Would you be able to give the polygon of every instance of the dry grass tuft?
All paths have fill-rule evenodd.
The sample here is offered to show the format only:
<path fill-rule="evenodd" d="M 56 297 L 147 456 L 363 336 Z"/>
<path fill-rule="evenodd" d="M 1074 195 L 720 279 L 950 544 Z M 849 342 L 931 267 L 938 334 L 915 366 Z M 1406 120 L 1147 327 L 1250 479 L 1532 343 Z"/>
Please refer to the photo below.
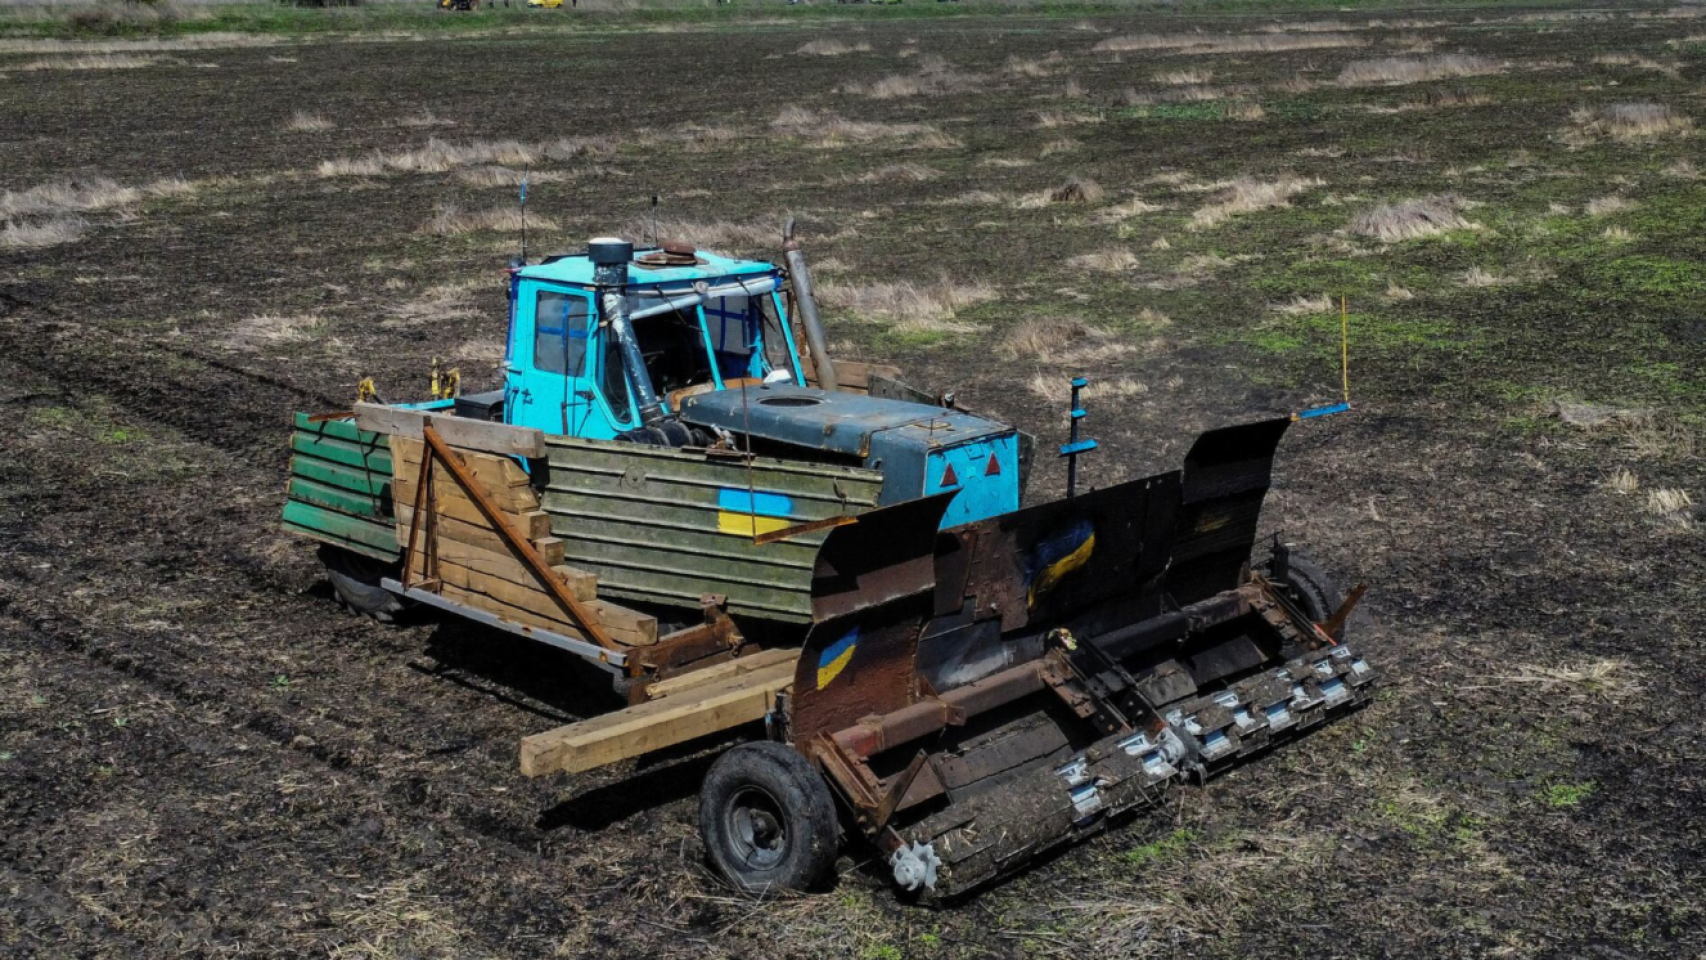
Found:
<path fill-rule="evenodd" d="M 977 86 L 983 78 L 978 75 L 958 70 L 940 55 L 928 55 L 920 59 L 917 73 L 912 75 L 892 75 L 868 82 L 850 82 L 837 87 L 837 92 L 879 100 L 895 99 L 925 95 L 943 95 L 964 92 Z"/>
<path fill-rule="evenodd" d="M 1679 160 L 1664 168 L 1660 173 L 1665 176 L 1676 179 L 1693 180 L 1699 178 L 1699 172 L 1695 164 L 1687 160 Z"/>
<path fill-rule="evenodd" d="M 404 328 L 416 326 L 440 326 L 454 322 L 479 317 L 482 313 L 480 301 L 491 294 L 491 281 L 464 281 L 433 285 L 414 297 L 397 303 L 386 310 L 387 318 L 382 325 L 388 328 Z"/>
<path fill-rule="evenodd" d="M 1266 115 L 1265 111 L 1258 103 L 1243 101 L 1234 101 L 1226 104 L 1224 108 L 1224 118 L 1239 121 L 1256 121 L 1265 119 Z"/>
<path fill-rule="evenodd" d="M 1061 136 L 1049 141 L 1042 146 L 1040 153 L 1040 157 L 1047 157 L 1078 150 L 1083 145 L 1078 141 L 1069 137 Z"/>
<path fill-rule="evenodd" d="M 1209 203 L 1192 214 L 1191 229 L 1210 228 L 1234 216 L 1264 210 L 1288 206 L 1291 198 L 1325 184 L 1321 179 L 1283 175 L 1272 181 L 1264 181 L 1249 177 L 1242 177 L 1224 186 Z"/>
<path fill-rule="evenodd" d="M 1619 53 L 1617 54 L 1604 54 L 1593 57 L 1591 62 L 1596 65 L 1623 66 L 1660 73 L 1673 79 L 1681 79 L 1681 63 L 1664 63 L 1634 54 Z"/>
<path fill-rule="evenodd" d="M 1007 360 L 1071 366 L 1114 360 L 1133 351 L 1133 345 L 1119 341 L 1116 335 L 1077 318 L 1049 317 L 1025 321 L 1008 334 L 997 348 L 1000 355 Z M 1054 390 L 1058 392 L 1058 382 L 1051 380 Z"/>
<path fill-rule="evenodd" d="M 1609 243 L 1620 244 L 1632 242 L 1635 238 L 1634 234 L 1624 227 L 1613 225 L 1605 228 L 1601 234 L 1601 238 Z"/>
<path fill-rule="evenodd" d="M 0 221 L 0 249 L 37 249 L 75 242 L 81 238 L 88 225 L 82 218 L 71 216 L 58 216 L 44 220 L 29 222 Z"/>
<path fill-rule="evenodd" d="M 1509 278 L 1488 271 L 1477 265 L 1471 268 L 1462 275 L 1461 280 L 1462 285 L 1473 288 L 1482 288 L 1502 285 L 1511 282 Z"/>
<path fill-rule="evenodd" d="M 1313 296 L 1299 296 L 1286 303 L 1273 305 L 1272 309 L 1278 313 L 1291 316 L 1322 314 L 1329 313 L 1334 310 L 1334 304 L 1331 298 L 1325 294 Z"/>
<path fill-rule="evenodd" d="M 525 171 L 499 165 L 489 165 L 460 170 L 456 172 L 457 178 L 463 182 L 476 187 L 494 188 L 499 187 L 518 188 L 524 176 L 530 184 L 558 182 L 564 179 L 562 174 L 547 170 L 531 170 Z"/>
<path fill-rule="evenodd" d="M 1654 516 L 1667 517 L 1680 514 L 1690 509 L 1694 502 L 1686 491 L 1678 488 L 1657 488 L 1649 491 L 1642 508 L 1644 512 Z"/>
<path fill-rule="evenodd" d="M 235 324 L 226 339 L 227 345 L 237 350 L 253 351 L 307 342 L 322 339 L 328 331 L 329 323 L 320 313 L 311 311 L 306 313 L 285 315 L 268 313 L 243 319 Z"/>
<path fill-rule="evenodd" d="M 1612 195 L 1590 200 L 1583 208 L 1589 217 L 1596 217 L 1608 215 L 1628 210 L 1636 207 L 1635 203 L 1622 196 Z"/>
<path fill-rule="evenodd" d="M 1412 291 L 1394 282 L 1389 281 L 1384 297 L 1390 301 L 1397 302 L 1413 300 L 1416 296 Z"/>
<path fill-rule="evenodd" d="M 1551 693 L 1574 694 L 1580 696 L 1602 696 L 1617 699 L 1639 691 L 1641 684 L 1633 677 L 1629 662 L 1618 659 L 1601 659 L 1574 666 L 1554 666 L 1520 665 L 1515 674 L 1493 678 L 1501 682 L 1538 685 Z"/>
<path fill-rule="evenodd" d="M 1010 54 L 1002 70 L 1006 76 L 1017 78 L 1045 78 L 1053 75 L 1057 67 L 1062 63 L 1064 58 L 1058 53 L 1052 53 L 1043 59 L 1029 59 Z"/>
<path fill-rule="evenodd" d="M 388 173 L 430 174 L 447 172 L 464 167 L 483 165 L 531 166 L 538 164 L 550 149 L 527 145 L 514 140 L 452 142 L 431 138 L 424 147 L 413 150 L 389 153 L 375 152 L 363 158 L 351 158 L 323 161 L 316 169 L 320 177 L 375 176 Z"/>
<path fill-rule="evenodd" d="M 1571 118 L 1575 125 L 1577 136 L 1586 138 L 1605 137 L 1623 141 L 1640 141 L 1668 135 L 1681 135 L 1693 129 L 1693 120 L 1664 104 L 1627 102 L 1578 109 L 1572 112 Z"/>
<path fill-rule="evenodd" d="M 1121 377 L 1112 379 L 1094 379 L 1079 395 L 1085 399 L 1123 399 L 1146 393 L 1148 389 L 1146 385 L 1129 377 Z"/>
<path fill-rule="evenodd" d="M 1133 217 L 1161 210 L 1163 206 L 1151 203 L 1139 197 L 1135 196 L 1125 202 L 1106 208 L 1095 215 L 1093 219 L 1099 223 L 1120 223 Z M 1166 249 L 1164 238 L 1158 248 Z"/>
<path fill-rule="evenodd" d="M 476 232 L 520 232 L 523 226 L 522 214 L 518 206 L 508 206 L 479 211 L 463 211 L 451 204 L 441 204 L 436 207 L 434 216 L 419 228 L 419 232 L 437 236 L 453 236 Z M 535 214 L 526 218 L 526 226 L 531 230 L 554 231 L 559 229 L 557 223 Z"/>
<path fill-rule="evenodd" d="M 1472 229 L 1473 225 L 1459 214 L 1464 202 L 1454 195 L 1439 195 L 1380 205 L 1357 215 L 1349 226 L 1353 233 L 1391 243 L 1437 235 L 1455 230 Z"/>
<path fill-rule="evenodd" d="M 1111 248 L 1100 251 L 1073 256 L 1066 261 L 1069 268 L 1091 272 L 1116 274 L 1124 272 L 1137 266 L 1140 262 L 1136 255 L 1124 248 Z"/>
<path fill-rule="evenodd" d="M 1214 75 L 1213 70 L 1204 68 L 1191 68 L 1186 69 L 1161 72 L 1154 76 L 1155 81 L 1163 84 L 1174 85 L 1200 85 L 1210 83 Z"/>
<path fill-rule="evenodd" d="M 808 146 L 818 149 L 830 149 L 888 139 L 910 140 L 913 146 L 928 149 L 955 149 L 962 145 L 956 140 L 941 133 L 935 126 L 925 123 L 897 123 L 847 120 L 828 112 L 820 112 L 796 106 L 783 109 L 771 123 L 772 130 L 781 135 L 802 138 Z"/>
<path fill-rule="evenodd" d="M 1612 492 L 1624 496 L 1632 495 L 1640 490 L 1640 485 L 1637 476 L 1627 468 L 1620 467 L 1604 481 L 1603 485 Z"/>
<path fill-rule="evenodd" d="M 1338 33 L 1321 33 L 1306 35 L 1267 34 L 1245 35 L 1219 35 L 1198 33 L 1191 34 L 1157 35 L 1152 34 L 1119 36 L 1100 41 L 1091 49 L 1096 52 L 1117 53 L 1141 51 L 1176 52 L 1199 54 L 1285 52 L 1298 50 L 1365 46 L 1366 41 L 1353 35 Z"/>
<path fill-rule="evenodd" d="M 833 39 L 819 39 L 805 43 L 794 52 L 799 55 L 834 57 L 855 53 L 867 53 L 873 49 L 869 43 L 863 42 L 852 44 Z"/>
<path fill-rule="evenodd" d="M 890 164 L 865 173 L 846 177 L 843 182 L 868 184 L 877 183 L 923 182 L 937 179 L 942 176 L 941 171 L 920 163 L 904 162 L 905 163 Z"/>
<path fill-rule="evenodd" d="M 22 216 L 48 216 L 77 212 L 88 212 L 132 205 L 143 199 L 147 193 L 156 191 L 123 186 L 109 179 L 97 178 L 85 180 L 74 179 L 39 185 L 25 190 L 0 192 L 0 219 Z M 158 192 L 168 192 L 164 186 Z"/>
<path fill-rule="evenodd" d="M 1338 77 L 1338 83 L 1347 85 L 1389 84 L 1393 85 L 1494 74 L 1507 70 L 1507 64 L 1492 58 L 1465 54 L 1439 54 L 1419 57 L 1394 57 L 1353 61 L 1345 66 Z"/>
<path fill-rule="evenodd" d="M 141 56 L 130 54 L 92 54 L 79 56 L 48 58 L 29 62 L 17 67 L 22 72 L 52 70 L 77 71 L 135 69 L 161 64 L 182 62 L 173 58 L 154 56 Z"/>
<path fill-rule="evenodd" d="M 455 125 L 454 121 L 440 118 L 429 110 L 423 109 L 403 117 L 397 120 L 398 125 L 406 128 L 419 129 Z"/>
<path fill-rule="evenodd" d="M 331 131 L 337 126 L 332 122 L 319 115 L 296 109 L 285 126 L 286 130 L 292 132 L 304 132 L 313 133 Z"/>
<path fill-rule="evenodd" d="M 976 327 L 951 323 L 959 310 L 997 298 L 997 290 L 992 286 L 981 283 L 957 283 L 944 275 L 933 283 L 917 283 L 904 281 L 855 284 L 825 278 L 817 286 L 817 291 L 824 304 L 863 319 L 885 323 L 905 331 L 971 332 Z"/>

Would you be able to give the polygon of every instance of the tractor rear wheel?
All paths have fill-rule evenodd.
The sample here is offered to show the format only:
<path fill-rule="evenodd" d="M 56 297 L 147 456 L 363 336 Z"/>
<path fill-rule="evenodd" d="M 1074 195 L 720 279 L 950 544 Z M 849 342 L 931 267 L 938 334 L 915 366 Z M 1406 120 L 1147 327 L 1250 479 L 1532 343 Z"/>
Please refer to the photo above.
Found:
<path fill-rule="evenodd" d="M 319 547 L 318 555 L 325 567 L 327 576 L 340 602 L 351 611 L 383 623 L 392 623 L 405 607 L 403 600 L 380 585 L 381 579 L 398 573 L 396 564 L 388 564 L 353 552 L 328 545 Z"/>
<path fill-rule="evenodd" d="M 759 894 L 778 889 L 807 890 L 824 879 L 833 867 L 838 850 L 836 809 L 826 781 L 802 754 L 781 743 L 765 741 L 737 745 L 717 760 L 708 773 L 700 795 L 700 827 L 710 860 L 720 875 L 741 892 Z"/>

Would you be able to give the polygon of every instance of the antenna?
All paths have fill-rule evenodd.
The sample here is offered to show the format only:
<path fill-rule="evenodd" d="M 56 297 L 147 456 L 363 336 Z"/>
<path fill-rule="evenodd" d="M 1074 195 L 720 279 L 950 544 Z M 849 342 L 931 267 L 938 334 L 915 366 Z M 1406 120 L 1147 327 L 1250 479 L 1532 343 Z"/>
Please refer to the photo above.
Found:
<path fill-rule="evenodd" d="M 1345 295 L 1341 293 L 1341 399 L 1338 403 L 1304 410 L 1292 414 L 1291 418 L 1294 422 L 1348 411 L 1351 407 L 1350 401 L 1348 367 L 1349 358 L 1348 343 L 1348 301 Z"/>
<path fill-rule="evenodd" d="M 524 264 L 527 258 L 527 231 L 526 208 L 528 189 L 528 169 L 525 165 L 519 189 L 519 197 L 522 241 L 521 250 L 521 257 Z"/>
<path fill-rule="evenodd" d="M 659 236 L 657 222 L 657 210 L 659 202 L 659 195 L 653 194 L 650 201 L 651 213 L 651 222 L 652 246 L 657 247 L 659 243 Z"/>

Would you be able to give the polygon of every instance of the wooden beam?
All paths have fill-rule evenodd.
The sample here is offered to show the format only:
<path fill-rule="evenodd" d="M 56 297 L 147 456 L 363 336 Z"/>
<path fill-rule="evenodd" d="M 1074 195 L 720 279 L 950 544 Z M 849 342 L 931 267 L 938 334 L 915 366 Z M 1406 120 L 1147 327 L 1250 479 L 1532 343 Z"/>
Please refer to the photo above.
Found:
<path fill-rule="evenodd" d="M 464 464 L 472 474 L 479 478 L 488 490 L 497 490 L 508 487 L 528 487 L 531 482 L 530 476 L 514 459 L 504 456 L 466 451 L 458 451 L 463 454 Z M 400 476 L 417 472 L 422 455 L 423 442 L 402 437 L 392 437 L 389 442 L 393 464 L 408 464 L 412 469 L 408 471 L 393 469 Z"/>
<path fill-rule="evenodd" d="M 502 537 L 488 527 L 441 515 L 436 518 L 435 524 L 438 540 L 454 540 L 493 552 L 513 555 Z M 534 549 L 540 553 L 548 566 L 562 563 L 564 559 L 564 544 L 555 537 L 542 537 L 531 540 Z M 406 540 L 414 510 L 398 506 L 396 517 L 401 535 L 398 540 Z"/>
<path fill-rule="evenodd" d="M 558 605 L 590 639 L 604 647 L 613 649 L 614 645 L 603 629 L 595 614 L 588 611 L 550 572 L 551 563 L 543 558 L 500 510 L 484 497 L 480 486 L 463 465 L 460 455 L 449 448 L 433 423 L 429 421 L 422 424 L 422 436 L 427 448 L 424 452 L 423 469 L 435 462 L 442 462 L 450 471 L 456 483 L 477 506 L 485 519 L 500 536 L 510 552 L 533 572 L 538 582 Z"/>
<path fill-rule="evenodd" d="M 795 665 L 801 653 L 798 648 L 765 650 L 654 682 L 647 689 L 647 695 L 653 700 L 669 696 L 690 696 L 701 687 L 736 677 L 774 668 L 781 664 Z"/>
<path fill-rule="evenodd" d="M 440 539 L 437 543 L 437 557 L 440 563 L 453 563 L 472 572 L 522 585 L 532 585 L 532 576 L 525 566 L 506 553 L 498 553 L 450 539 Z M 551 569 L 567 584 L 596 585 L 598 579 L 592 573 L 562 564 L 554 564 Z M 593 586 L 576 586 L 576 590 L 593 589 Z M 417 557 L 417 574 L 422 559 Z M 592 599 L 591 594 L 582 599 Z"/>
<path fill-rule="evenodd" d="M 423 428 L 429 419 L 445 443 L 455 448 L 528 458 L 541 458 L 545 456 L 544 434 L 541 430 L 453 416 L 446 412 L 414 410 L 380 404 L 360 403 L 355 406 L 355 424 L 362 430 L 417 440 L 424 439 Z"/>
<path fill-rule="evenodd" d="M 488 595 L 449 584 L 442 584 L 441 596 L 479 609 L 519 624 L 537 627 L 578 639 L 591 639 L 560 610 L 546 614 L 504 602 Z M 654 644 L 656 639 L 656 620 L 604 601 L 585 601 L 584 606 L 601 619 L 601 627 L 614 644 L 611 649 L 642 647 Z M 622 614 L 632 615 L 632 619 L 623 618 Z"/>
<path fill-rule="evenodd" d="M 522 512 L 541 509 L 538 494 L 529 487 L 494 487 L 482 480 L 483 490 L 495 505 L 507 512 Z M 391 479 L 391 495 L 394 501 L 400 504 L 410 503 L 414 500 L 418 462 L 404 462 L 401 466 L 407 473 Z M 436 470 L 432 484 L 440 502 L 452 497 L 465 501 L 448 474 L 442 470 Z"/>
<path fill-rule="evenodd" d="M 776 693 L 792 685 L 794 666 L 789 662 L 699 687 L 689 694 L 649 702 L 521 739 L 520 766 L 523 775 L 534 777 L 555 773 L 577 773 L 644 754 L 762 719 L 774 704 Z"/>
<path fill-rule="evenodd" d="M 445 583 L 484 594 L 517 606 L 524 606 L 527 601 L 521 599 L 530 593 L 549 601 L 548 596 L 531 584 L 532 576 L 524 573 L 525 582 L 489 574 L 447 559 L 443 549 L 447 542 L 441 542 L 436 565 L 437 577 Z M 560 565 L 552 568 L 577 599 L 584 601 L 596 600 L 597 578 L 591 574 Z M 417 578 L 425 578 L 424 558 L 417 557 L 415 571 Z"/>

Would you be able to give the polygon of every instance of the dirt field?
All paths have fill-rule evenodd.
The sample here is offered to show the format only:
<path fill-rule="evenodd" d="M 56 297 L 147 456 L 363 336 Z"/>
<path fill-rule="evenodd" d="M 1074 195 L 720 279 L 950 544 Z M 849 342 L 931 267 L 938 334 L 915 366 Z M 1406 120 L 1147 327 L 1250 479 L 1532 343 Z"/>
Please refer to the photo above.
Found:
<path fill-rule="evenodd" d="M 0 749 L 0 953 L 16 957 L 338 956 L 343 957 L 1674 957 L 1706 957 L 1706 724 L 1702 719 L 1706 501 L 1706 183 L 1698 172 L 1706 8 L 1512 9 L 980 16 L 971 2 L 953 18 L 853 8 L 646 29 L 494 16 L 491 29 L 340 37 L 177 33 L 139 44 L 0 39 Z M 530 242 L 536 255 L 641 224 L 656 193 L 664 232 L 730 252 L 776 255 L 782 216 L 801 217 L 840 353 L 901 363 L 911 378 L 1060 441 L 1068 375 L 1092 376 L 1093 483 L 1173 468 L 1198 429 L 1337 399 L 1341 295 L 1351 330 L 1353 412 L 1293 429 L 1264 522 L 1369 590 L 1354 631 L 1387 685 L 1371 708 L 1137 821 L 947 911 L 900 906 L 880 874 L 849 858 L 832 892 L 754 905 L 728 895 L 703 866 L 693 798 L 707 753 L 536 783 L 516 773 L 517 738 L 611 706 L 572 664 L 496 635 L 440 622 L 393 630 L 346 617 L 328 595 L 310 547 L 279 532 L 290 412 L 343 408 L 365 374 L 392 400 L 422 395 L 434 356 L 487 385 L 503 352 L 501 264 L 518 248 L 513 182 L 531 169 Z M 1058 496 L 1064 471 L 1045 462 L 1030 495 Z"/>

